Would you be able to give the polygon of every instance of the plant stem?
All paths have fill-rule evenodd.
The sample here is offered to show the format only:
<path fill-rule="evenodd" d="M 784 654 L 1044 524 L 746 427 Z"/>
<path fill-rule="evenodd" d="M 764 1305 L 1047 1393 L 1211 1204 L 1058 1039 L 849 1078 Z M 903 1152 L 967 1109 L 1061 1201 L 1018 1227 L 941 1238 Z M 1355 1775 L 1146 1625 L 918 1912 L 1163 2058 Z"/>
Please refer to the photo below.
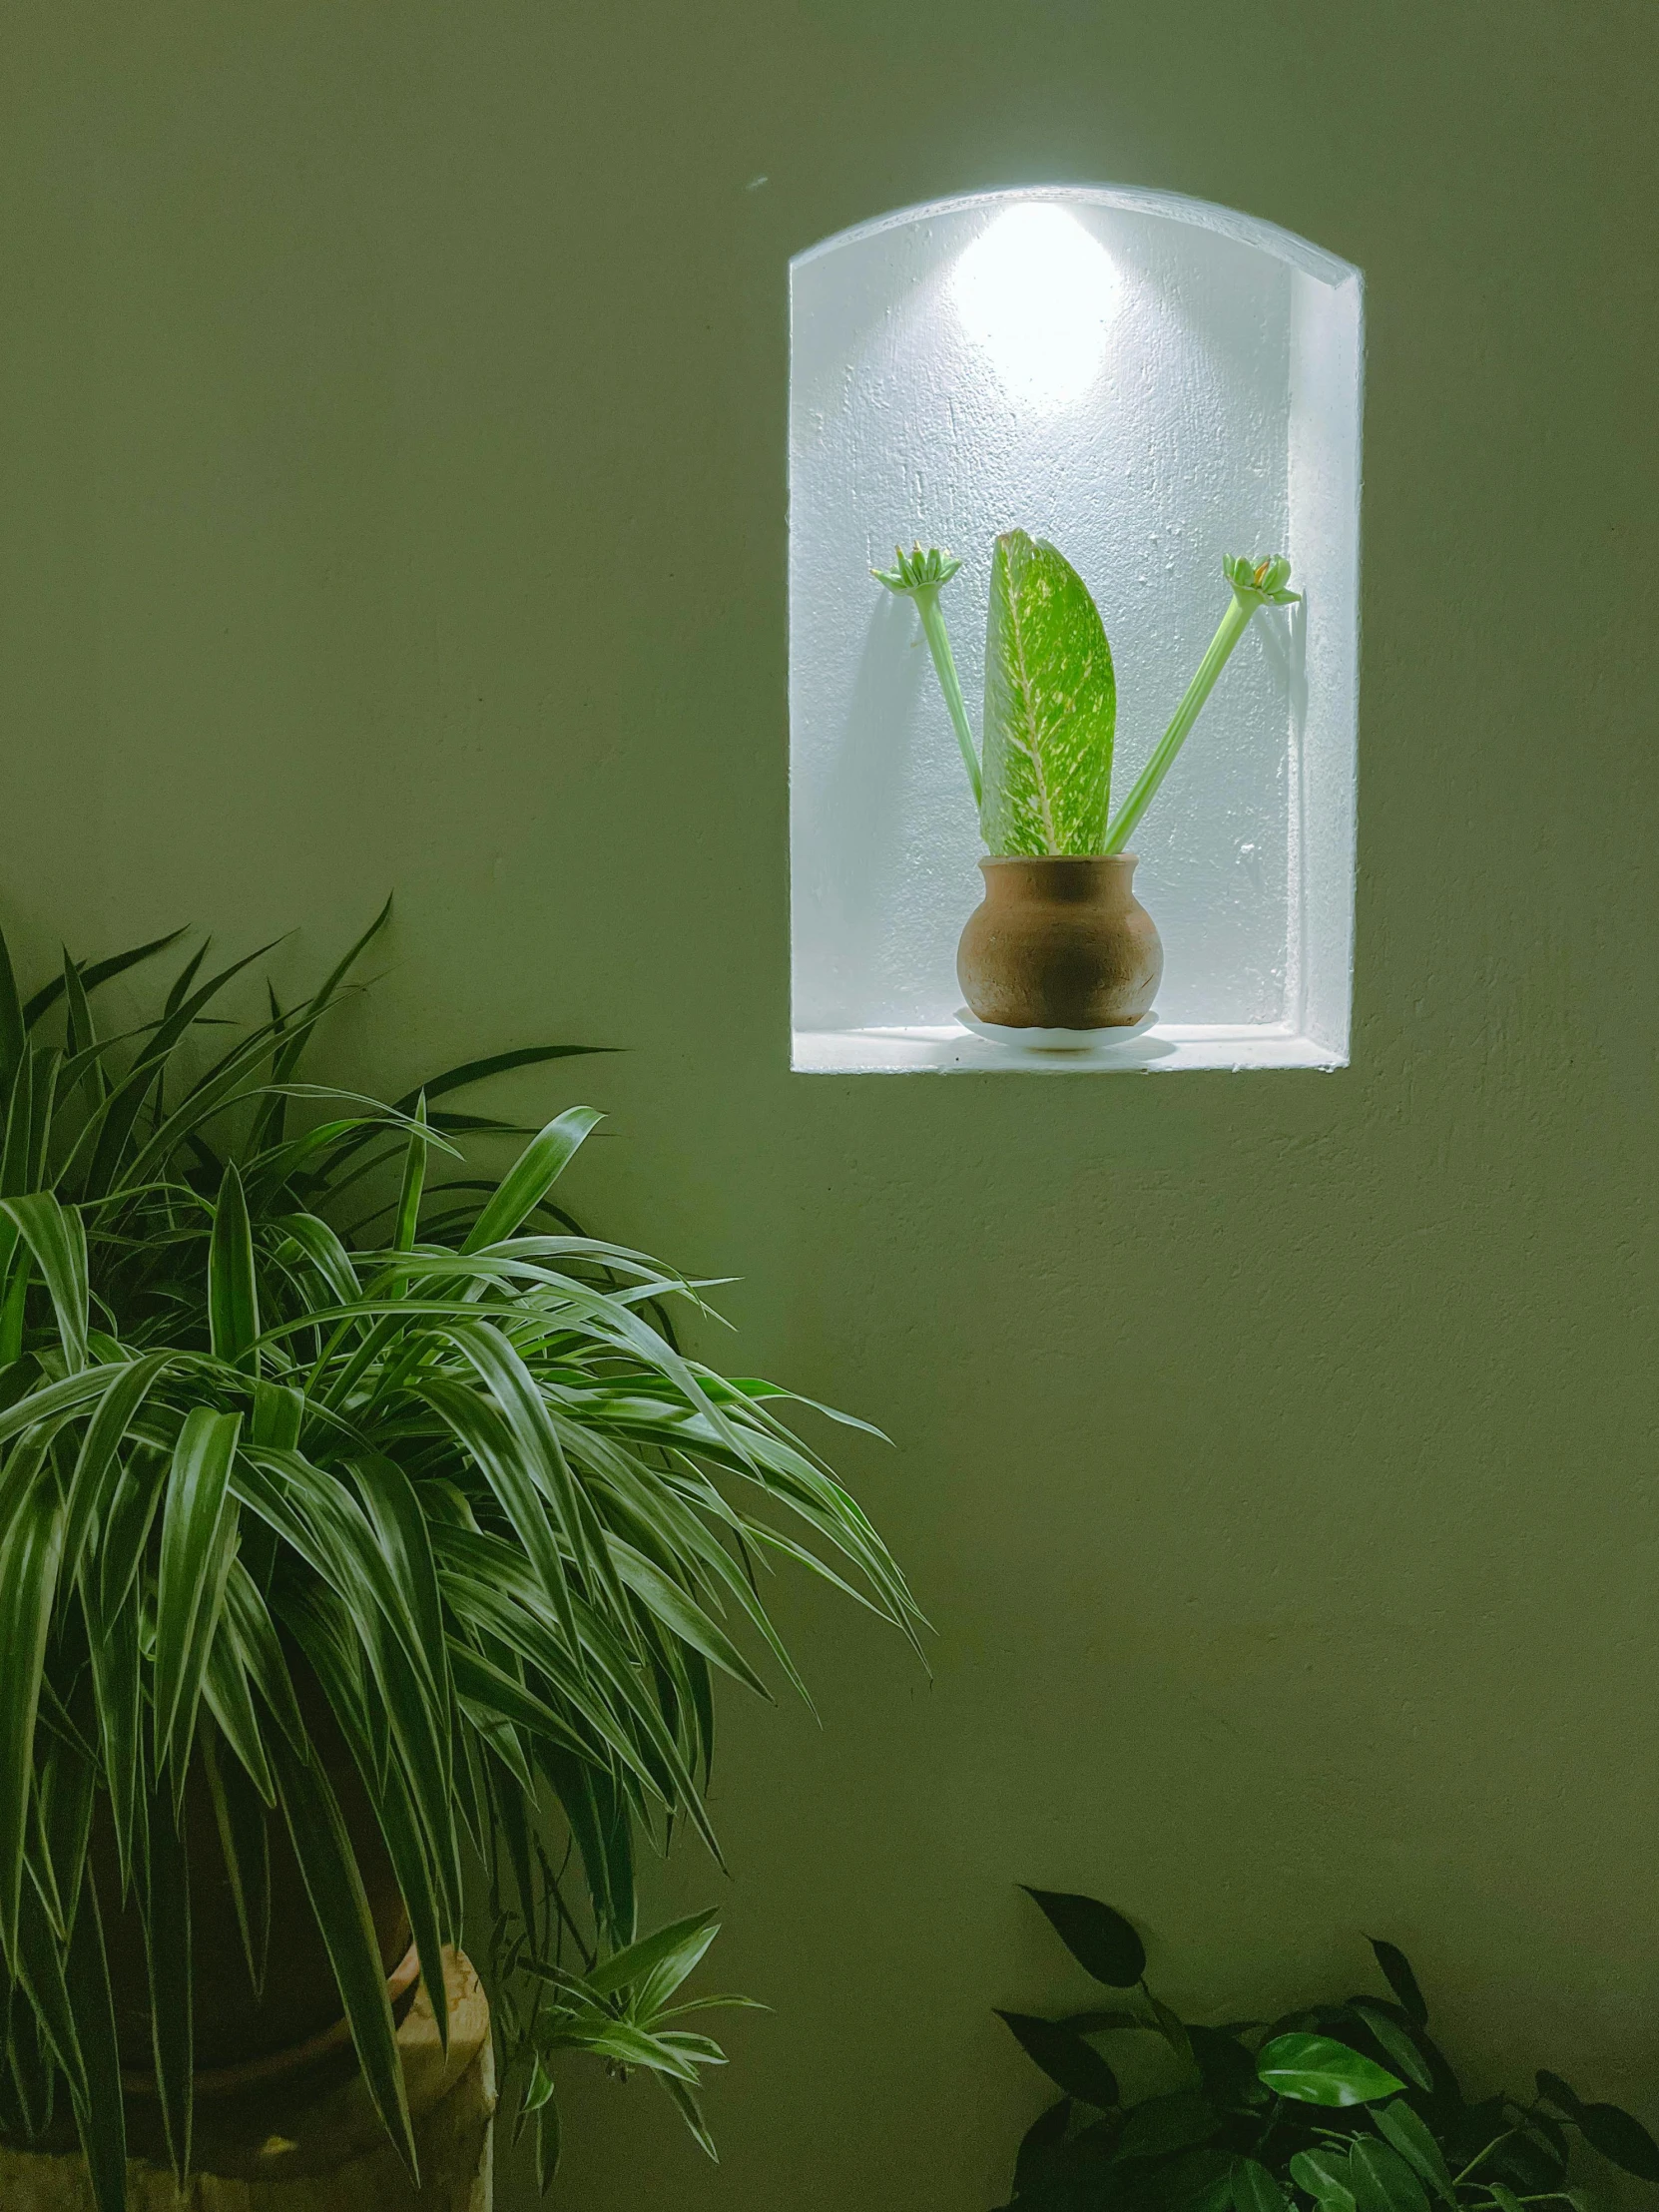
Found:
<path fill-rule="evenodd" d="M 1462 2184 L 1498 2146 L 1520 2131 L 1516 2128 L 1511 2128 L 1490 2141 L 1453 2179 L 1452 2184 L 1454 2189 Z"/>
<path fill-rule="evenodd" d="M 1122 851 L 1156 794 L 1248 624 L 1259 600 L 1248 601 L 1235 590 L 1232 601 L 1167 729 L 1108 831 L 1104 847 L 1106 854 Z"/>
<path fill-rule="evenodd" d="M 912 591 L 938 680 L 951 718 L 976 809 L 981 805 L 981 772 L 943 616 L 939 603 L 939 586 L 919 586 Z"/>

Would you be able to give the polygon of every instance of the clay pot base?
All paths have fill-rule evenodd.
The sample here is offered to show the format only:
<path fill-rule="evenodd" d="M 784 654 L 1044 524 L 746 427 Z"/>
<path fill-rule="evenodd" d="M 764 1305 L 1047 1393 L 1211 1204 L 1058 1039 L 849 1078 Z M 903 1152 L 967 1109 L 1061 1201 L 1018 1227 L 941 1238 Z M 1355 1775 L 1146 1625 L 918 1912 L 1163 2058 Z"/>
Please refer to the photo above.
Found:
<path fill-rule="evenodd" d="M 958 1007 L 954 1017 L 966 1030 L 994 1044 L 1014 1049 L 1062 1053 L 1103 1053 L 1142 1037 L 1155 1026 L 1159 1015 L 1153 1010 L 1132 1023 L 1088 1029 L 1017 1027 L 980 1021 L 967 1007 Z"/>

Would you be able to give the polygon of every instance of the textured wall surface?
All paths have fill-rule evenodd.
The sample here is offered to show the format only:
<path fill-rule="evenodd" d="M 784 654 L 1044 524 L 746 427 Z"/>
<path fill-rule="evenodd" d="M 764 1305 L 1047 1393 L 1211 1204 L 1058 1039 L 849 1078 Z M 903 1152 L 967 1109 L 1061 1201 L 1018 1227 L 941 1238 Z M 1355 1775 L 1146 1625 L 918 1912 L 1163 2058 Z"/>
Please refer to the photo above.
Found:
<path fill-rule="evenodd" d="M 0 103 L 0 907 L 20 939 L 100 949 L 189 917 L 240 949 L 295 924 L 280 966 L 306 972 L 395 884 L 401 913 L 380 991 L 335 1032 L 334 1068 L 395 1085 L 438 1060 L 554 1032 L 630 1048 L 577 1074 L 613 1119 L 575 1179 L 585 1211 L 709 1274 L 741 1273 L 742 1365 L 856 1406 L 895 1438 L 844 1453 L 939 1627 L 930 1683 L 873 1626 L 811 1599 L 788 1602 L 824 1711 L 731 1711 L 718 1803 L 734 1879 L 686 1860 L 674 1893 L 730 1904 L 719 1978 L 777 2006 L 739 2019 L 712 2107 L 727 2165 L 705 2169 L 647 2088 L 584 2090 L 571 2111 L 572 2205 L 947 2210 L 988 2205 L 1038 2091 L 986 2008 L 1069 1991 L 1015 1879 L 1099 1891 L 1137 1914 L 1172 1995 L 1243 2010 L 1364 1970 L 1363 1930 L 1407 1946 L 1476 2079 L 1543 2060 L 1659 2115 L 1653 1291 L 1655 705 L 1656 13 L 1648 0 L 1402 0 L 1396 5 L 817 0 L 98 5 L 12 0 Z M 883 208 L 1043 176 L 1174 188 L 1283 223 L 1367 271 L 1369 342 L 1357 1023 L 1349 1071 L 1141 1082 L 846 1081 L 788 1074 L 784 272 L 791 253 Z M 576 1087 L 525 1082 L 511 1100 L 531 1112 Z"/>

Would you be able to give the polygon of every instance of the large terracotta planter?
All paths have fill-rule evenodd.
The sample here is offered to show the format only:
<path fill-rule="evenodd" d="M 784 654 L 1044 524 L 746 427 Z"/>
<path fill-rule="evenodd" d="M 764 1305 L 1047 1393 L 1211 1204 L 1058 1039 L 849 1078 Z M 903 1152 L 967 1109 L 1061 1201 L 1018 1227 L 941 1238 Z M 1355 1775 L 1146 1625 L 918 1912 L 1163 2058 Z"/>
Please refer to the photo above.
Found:
<path fill-rule="evenodd" d="M 981 858 L 985 897 L 966 923 L 958 947 L 957 974 L 967 1005 L 978 1021 L 1010 1028 L 1089 1030 L 1132 1025 L 1151 1010 L 1163 967 L 1162 945 L 1151 917 L 1132 892 L 1136 855 L 1126 852 L 1107 855 Z"/>

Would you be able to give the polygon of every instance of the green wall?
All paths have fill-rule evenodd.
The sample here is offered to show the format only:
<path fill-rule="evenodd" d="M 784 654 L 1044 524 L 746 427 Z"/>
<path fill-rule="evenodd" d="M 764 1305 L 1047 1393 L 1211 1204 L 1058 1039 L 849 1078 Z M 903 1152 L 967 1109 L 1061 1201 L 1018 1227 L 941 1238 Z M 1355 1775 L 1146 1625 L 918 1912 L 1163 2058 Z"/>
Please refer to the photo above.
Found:
<path fill-rule="evenodd" d="M 0 906 L 22 939 L 98 951 L 188 917 L 240 948 L 298 923 L 279 966 L 307 972 L 395 885 L 401 903 L 384 985 L 336 1031 L 335 1068 L 395 1086 L 437 1061 L 553 1033 L 630 1049 L 509 1095 L 527 1112 L 581 1092 L 614 1116 L 576 1178 L 584 1210 L 737 1287 L 743 1363 L 858 1408 L 895 1439 L 844 1454 L 939 1627 L 931 1682 L 870 1624 L 790 1598 L 825 1716 L 733 1711 L 718 1799 L 734 1880 L 686 1860 L 674 1894 L 730 1904 L 720 1978 L 777 2006 L 738 2020 L 714 2109 L 727 2167 L 704 2169 L 651 2092 L 597 2084 L 572 2098 L 572 2203 L 591 2209 L 987 2206 L 1038 2092 L 986 2007 L 1069 1991 L 1014 1880 L 1097 1890 L 1141 1919 L 1170 1993 L 1238 2011 L 1365 1968 L 1364 1930 L 1406 1945 L 1477 2080 L 1543 2060 L 1655 2113 L 1654 1276 L 1654 388 L 1658 14 L 1650 0 L 1398 0 L 1398 5 L 808 0 L 159 6 L 12 0 L 0 77 Z M 792 251 L 879 210 L 969 187 L 1053 178 L 1169 187 L 1268 216 L 1364 267 L 1371 310 L 1356 1061 L 1347 1073 L 1054 1081 L 802 1078 L 786 1072 L 785 266 Z"/>

